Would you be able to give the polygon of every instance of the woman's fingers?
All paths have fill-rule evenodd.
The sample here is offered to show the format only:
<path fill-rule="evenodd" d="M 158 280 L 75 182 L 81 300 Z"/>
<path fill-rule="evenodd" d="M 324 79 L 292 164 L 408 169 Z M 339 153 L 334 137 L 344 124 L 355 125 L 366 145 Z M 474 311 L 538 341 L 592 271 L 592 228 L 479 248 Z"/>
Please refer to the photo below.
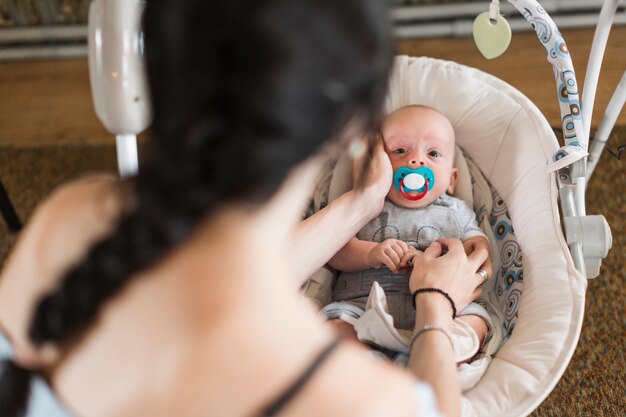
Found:
<path fill-rule="evenodd" d="M 385 157 L 388 161 L 388 157 L 384 150 L 384 146 L 382 138 L 378 133 L 376 139 L 373 144 L 370 144 L 370 139 L 367 134 L 363 139 L 366 149 L 370 149 L 370 152 L 364 152 L 362 156 L 354 161 L 354 172 L 361 176 L 363 166 L 366 162 L 366 158 L 370 159 L 369 163 L 372 170 L 376 170 L 379 169 Z"/>
<path fill-rule="evenodd" d="M 418 250 L 411 246 L 407 245 L 407 249 L 401 259 L 401 267 L 406 267 L 409 263 L 415 257 L 418 252 Z"/>
<path fill-rule="evenodd" d="M 487 260 L 489 256 L 489 252 L 483 247 L 481 247 L 476 249 L 469 255 L 468 256 L 468 260 L 472 266 L 474 264 L 477 271 L 483 263 Z"/>
<path fill-rule="evenodd" d="M 360 144 L 355 146 L 363 147 L 361 148 L 365 151 L 359 153 L 353 157 L 352 171 L 354 184 L 355 185 L 364 180 L 363 177 L 364 171 L 367 170 L 366 167 L 371 170 L 376 170 L 376 164 L 380 158 L 380 152 L 377 148 L 378 142 L 371 144 L 370 133 L 365 133 L 360 139 Z M 384 147 L 383 152 L 384 154 Z"/>
<path fill-rule="evenodd" d="M 443 244 L 441 241 L 437 241 L 432 243 L 431 244 L 423 253 L 423 257 L 430 260 L 434 259 L 440 256 L 441 256 L 442 253 L 444 249 Z"/>
<path fill-rule="evenodd" d="M 489 251 L 483 246 L 477 245 L 473 245 L 472 252 L 467 256 L 468 264 L 475 271 L 479 271 L 477 270 L 489 260 Z M 463 243 L 456 239 L 441 239 L 437 241 L 442 244 L 443 247 L 447 248 L 448 253 L 456 256 L 465 255 L 466 249 Z M 474 274 L 477 279 L 477 286 L 482 284 L 483 278 L 478 274 Z"/>
<path fill-rule="evenodd" d="M 374 143 L 372 153 L 373 157 L 380 157 L 384 155 L 386 156 L 386 154 L 384 148 L 384 142 L 382 137 L 381 134 L 377 134 Z"/>
<path fill-rule="evenodd" d="M 400 266 L 402 267 L 406 267 L 408 265 L 409 261 L 411 261 L 415 255 L 415 253 L 411 252 L 406 252 L 402 257 L 400 262 Z"/>
<path fill-rule="evenodd" d="M 482 269 L 487 272 L 489 278 L 490 280 L 492 276 L 493 278 L 493 268 L 491 260 L 488 258 L 480 267 L 480 269 Z"/>
<path fill-rule="evenodd" d="M 465 255 L 465 248 L 461 241 L 457 239 L 440 239 L 436 241 L 441 245 L 443 251 L 454 256 L 467 256 L 468 263 L 477 271 L 479 267 L 488 261 L 489 253 L 485 247 L 475 247 L 473 251 L 469 255 Z"/>
<path fill-rule="evenodd" d="M 472 296 L 472 300 L 475 300 L 481 296 L 483 292 L 483 289 L 480 287 L 478 287 L 473 291 Z"/>
<path fill-rule="evenodd" d="M 363 171 L 363 167 L 367 158 L 369 157 L 367 152 L 364 152 L 355 157 L 354 156 L 352 170 L 354 183 L 356 184 L 357 180 L 361 178 Z M 364 146 L 367 146 L 367 139 L 368 138 L 364 137 L 360 140 L 364 143 Z"/>
<path fill-rule="evenodd" d="M 475 242 L 472 240 L 465 240 L 467 241 L 463 242 L 463 246 L 466 253 L 467 254 L 469 254 L 473 252 L 475 248 Z"/>
<path fill-rule="evenodd" d="M 447 238 L 443 239 L 438 239 L 436 242 L 442 246 L 444 251 L 446 251 L 451 254 L 456 255 L 464 254 L 465 250 L 461 241 L 457 239 Z"/>
<path fill-rule="evenodd" d="M 414 267 L 409 284 L 412 290 L 422 287 L 437 287 L 449 293 L 459 308 L 463 308 L 472 300 L 482 294 L 482 289 L 478 288 L 483 282 L 483 278 L 477 273 L 480 266 L 487 260 L 488 252 L 484 247 L 475 247 L 473 252 L 468 257 L 463 244 L 459 239 L 440 239 L 427 248 L 423 253 L 415 254 L 412 259 Z"/>

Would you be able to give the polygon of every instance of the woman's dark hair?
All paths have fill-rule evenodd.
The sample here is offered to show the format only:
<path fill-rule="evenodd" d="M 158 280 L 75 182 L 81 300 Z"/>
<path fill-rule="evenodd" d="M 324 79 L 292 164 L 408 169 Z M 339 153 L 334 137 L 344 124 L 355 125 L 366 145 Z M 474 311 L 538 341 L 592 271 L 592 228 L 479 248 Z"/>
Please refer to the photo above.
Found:
<path fill-rule="evenodd" d="M 178 244 L 188 237 L 200 220 L 225 203 L 243 200 L 257 204 L 268 200 L 277 190 L 290 170 L 318 150 L 328 139 L 337 138 L 350 120 L 357 118 L 363 122 L 363 128 L 371 127 L 379 115 L 392 59 L 392 43 L 384 0 L 148 0 L 144 16 L 145 51 L 154 117 L 150 139 L 139 173 L 130 183 L 133 199 L 132 209 L 123 215 L 112 233 L 92 247 L 83 261 L 69 271 L 56 290 L 45 296 L 37 306 L 30 326 L 30 336 L 35 344 L 55 343 L 79 336 L 95 319 L 103 304 L 124 287 L 138 273 L 154 265 Z"/>

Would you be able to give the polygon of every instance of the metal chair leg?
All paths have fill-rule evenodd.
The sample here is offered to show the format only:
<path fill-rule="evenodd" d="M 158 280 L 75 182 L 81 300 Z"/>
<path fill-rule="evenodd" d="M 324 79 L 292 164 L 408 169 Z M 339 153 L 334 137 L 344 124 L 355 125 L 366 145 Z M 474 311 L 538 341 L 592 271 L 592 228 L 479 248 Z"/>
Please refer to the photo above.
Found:
<path fill-rule="evenodd" d="M 15 210 L 3 185 L 0 180 L 0 209 L 10 231 L 15 233 L 20 231 L 22 227 L 22 224 Z"/>

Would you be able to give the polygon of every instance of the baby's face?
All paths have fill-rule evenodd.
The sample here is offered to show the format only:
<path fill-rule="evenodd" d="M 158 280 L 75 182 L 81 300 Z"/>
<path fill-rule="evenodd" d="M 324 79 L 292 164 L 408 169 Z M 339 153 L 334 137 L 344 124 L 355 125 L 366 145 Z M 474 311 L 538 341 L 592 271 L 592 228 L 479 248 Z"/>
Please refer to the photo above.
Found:
<path fill-rule="evenodd" d="M 393 203 L 400 206 L 410 208 L 424 207 L 434 201 L 445 192 L 453 192 L 457 177 L 457 170 L 453 167 L 455 148 L 455 138 L 454 131 L 449 121 L 444 116 L 432 109 L 420 107 L 404 107 L 393 112 L 384 120 L 381 131 L 386 151 L 390 159 L 394 172 L 399 168 L 404 166 L 414 169 L 424 166 L 429 168 L 434 172 L 435 184 L 421 200 L 412 201 L 404 197 L 399 190 L 392 185 L 387 196 Z M 407 193 L 413 195 L 420 194 L 416 191 Z"/>

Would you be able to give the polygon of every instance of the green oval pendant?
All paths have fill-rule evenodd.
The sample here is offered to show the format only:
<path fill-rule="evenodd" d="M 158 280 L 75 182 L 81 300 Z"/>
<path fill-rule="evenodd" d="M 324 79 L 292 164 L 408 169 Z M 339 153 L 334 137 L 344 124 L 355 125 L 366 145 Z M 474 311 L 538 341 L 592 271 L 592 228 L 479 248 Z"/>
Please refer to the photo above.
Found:
<path fill-rule="evenodd" d="M 509 45 L 512 38 L 511 29 L 507 21 L 498 13 L 495 24 L 490 21 L 489 12 L 483 12 L 475 18 L 473 25 L 473 34 L 474 40 L 479 50 L 484 57 L 488 59 L 493 59 L 505 52 Z"/>

